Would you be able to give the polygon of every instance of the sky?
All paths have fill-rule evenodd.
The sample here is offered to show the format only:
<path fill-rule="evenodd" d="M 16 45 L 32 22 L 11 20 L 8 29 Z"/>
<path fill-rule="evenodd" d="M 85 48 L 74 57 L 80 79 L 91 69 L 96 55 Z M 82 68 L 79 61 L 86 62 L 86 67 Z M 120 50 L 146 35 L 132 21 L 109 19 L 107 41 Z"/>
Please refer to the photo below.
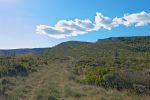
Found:
<path fill-rule="evenodd" d="M 130 36 L 150 36 L 150 10 L 149 6 L 150 4 L 150 0 L 0 0 L 0 49 L 28 48 L 51 47 L 65 41 L 69 41 L 73 40 L 82 41 L 94 42 L 100 39 L 111 37 Z"/>

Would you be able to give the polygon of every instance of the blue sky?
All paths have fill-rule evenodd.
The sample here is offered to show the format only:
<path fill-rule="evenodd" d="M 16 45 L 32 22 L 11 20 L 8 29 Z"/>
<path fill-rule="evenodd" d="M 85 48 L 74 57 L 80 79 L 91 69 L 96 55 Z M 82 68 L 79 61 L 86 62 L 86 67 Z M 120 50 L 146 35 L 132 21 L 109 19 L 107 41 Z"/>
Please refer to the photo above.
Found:
<path fill-rule="evenodd" d="M 38 25 L 43 25 L 55 28 L 54 26 L 61 20 L 70 21 L 68 20 L 73 20 L 73 21 L 78 18 L 81 21 L 87 19 L 92 22 L 92 25 L 95 25 L 95 17 L 97 12 L 101 13 L 104 17 L 108 17 L 112 19 L 116 17 L 121 18 L 123 18 L 124 14 L 133 14 L 137 13 L 141 14 L 142 11 L 149 14 L 150 12 L 150 7 L 149 9 L 150 1 L 148 0 L 0 0 L 0 49 L 17 48 L 29 48 L 46 47 L 50 47 L 64 41 L 74 40 L 94 42 L 98 39 L 110 37 L 129 36 L 141 36 L 150 35 L 149 31 L 150 27 L 149 23 L 136 27 L 136 25 L 132 25 L 128 27 L 123 24 L 119 24 L 117 27 L 111 26 L 112 29 L 110 30 L 101 26 L 98 30 L 91 31 L 87 30 L 86 34 L 74 36 L 67 36 L 64 38 L 54 38 L 50 36 L 47 35 L 48 34 L 50 34 L 55 35 L 55 31 L 54 33 L 50 33 L 52 30 L 49 29 L 46 35 L 43 35 L 37 34 L 36 30 Z M 130 23 L 133 24 L 138 24 L 138 22 L 134 22 L 136 23 Z M 149 21 L 149 17 L 147 17 L 148 21 Z"/>

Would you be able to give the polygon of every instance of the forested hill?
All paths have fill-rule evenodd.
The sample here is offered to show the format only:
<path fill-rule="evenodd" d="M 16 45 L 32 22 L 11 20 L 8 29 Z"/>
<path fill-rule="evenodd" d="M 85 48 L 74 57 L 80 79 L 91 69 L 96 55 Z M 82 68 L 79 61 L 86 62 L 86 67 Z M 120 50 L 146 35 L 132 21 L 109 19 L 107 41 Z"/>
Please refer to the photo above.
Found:
<path fill-rule="evenodd" d="M 101 54 L 105 55 L 110 53 L 111 54 L 117 51 L 118 49 L 118 53 L 120 51 L 124 51 L 125 53 L 132 52 L 136 53 L 141 52 L 146 52 L 150 51 L 150 36 L 138 36 L 136 37 L 114 37 L 103 39 L 99 39 L 97 42 L 93 43 L 87 42 L 71 41 L 65 42 L 58 45 L 52 48 L 47 50 L 47 55 L 63 56 L 67 56 L 80 57 L 80 58 L 84 56 L 92 57 L 99 56 L 97 55 L 101 53 Z"/>

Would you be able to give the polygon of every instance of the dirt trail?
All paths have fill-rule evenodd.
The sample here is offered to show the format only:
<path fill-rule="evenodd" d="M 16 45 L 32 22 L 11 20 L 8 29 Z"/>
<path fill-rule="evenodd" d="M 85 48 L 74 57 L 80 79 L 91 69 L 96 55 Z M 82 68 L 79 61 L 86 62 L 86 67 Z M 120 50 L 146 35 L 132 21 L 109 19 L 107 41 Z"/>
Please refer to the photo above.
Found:
<path fill-rule="evenodd" d="M 34 81 L 32 81 L 34 85 L 31 90 L 31 92 L 29 92 L 28 98 L 25 99 L 28 100 L 35 100 L 38 92 L 39 91 L 45 86 L 46 87 L 50 87 L 48 86 L 52 84 L 48 84 L 52 82 L 54 83 L 54 87 L 57 86 L 59 90 L 56 90 L 61 92 L 60 97 L 61 98 L 63 98 L 64 87 L 67 81 L 67 71 L 64 66 L 64 64 L 62 64 L 58 66 L 57 64 L 52 64 L 54 65 L 51 65 L 41 71 L 39 75 L 35 76 L 35 80 L 37 81 L 32 80 Z"/>
<path fill-rule="evenodd" d="M 64 96 L 64 90 L 66 83 L 67 85 L 68 79 L 68 74 L 69 74 L 65 67 L 68 66 L 64 63 L 57 65 L 59 64 L 55 63 L 43 68 L 37 72 L 34 73 L 25 78 L 26 79 L 18 80 L 17 84 L 17 88 L 15 89 L 14 90 L 14 94 L 15 92 L 19 93 L 14 95 L 16 96 L 17 94 L 18 100 L 37 100 L 38 93 L 42 92 L 43 90 L 50 93 L 47 93 L 47 95 L 54 95 L 54 92 L 56 92 L 58 96 L 61 100 L 63 100 Z"/>

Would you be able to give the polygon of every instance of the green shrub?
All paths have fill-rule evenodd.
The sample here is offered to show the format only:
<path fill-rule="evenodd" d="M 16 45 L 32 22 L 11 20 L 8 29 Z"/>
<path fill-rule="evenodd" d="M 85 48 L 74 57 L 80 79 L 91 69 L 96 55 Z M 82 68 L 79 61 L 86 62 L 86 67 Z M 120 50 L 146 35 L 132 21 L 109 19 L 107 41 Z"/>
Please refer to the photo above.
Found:
<path fill-rule="evenodd" d="M 110 72 L 107 68 L 103 68 L 97 67 L 98 68 L 93 68 L 88 70 L 86 73 L 85 77 L 84 82 L 88 84 L 100 86 L 105 84 L 103 77 L 105 75 L 109 73 Z"/>

